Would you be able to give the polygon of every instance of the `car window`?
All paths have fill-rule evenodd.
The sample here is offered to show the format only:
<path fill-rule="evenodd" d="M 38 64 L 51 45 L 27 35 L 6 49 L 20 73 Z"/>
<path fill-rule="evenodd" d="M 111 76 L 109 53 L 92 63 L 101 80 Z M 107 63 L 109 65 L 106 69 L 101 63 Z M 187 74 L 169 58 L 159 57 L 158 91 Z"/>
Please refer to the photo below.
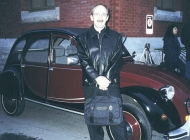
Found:
<path fill-rule="evenodd" d="M 65 36 L 54 36 L 53 58 L 53 62 L 57 64 L 66 64 L 68 65 L 73 64 L 71 65 L 76 64 L 74 65 L 78 64 L 77 48 L 76 47 L 69 37 Z"/>
<path fill-rule="evenodd" d="M 70 45 L 71 43 L 71 41 L 67 39 L 62 39 L 62 42 L 61 40 L 60 45 L 65 47 L 66 50 L 66 47 Z"/>
<path fill-rule="evenodd" d="M 26 42 L 25 38 L 23 41 L 22 39 L 19 43 L 18 41 L 18 44 L 15 46 L 14 51 L 20 51 L 20 53 L 23 49 L 26 43 Z"/>
<path fill-rule="evenodd" d="M 21 54 L 26 43 L 26 40 L 24 39 L 20 41 L 15 45 L 14 49 L 13 49 L 8 61 L 19 61 L 21 57 Z"/>
<path fill-rule="evenodd" d="M 49 38 L 39 38 L 41 39 L 37 39 L 30 44 L 32 45 L 30 45 L 25 57 L 25 61 L 32 62 L 43 63 L 47 63 L 48 54 L 49 42 Z"/>

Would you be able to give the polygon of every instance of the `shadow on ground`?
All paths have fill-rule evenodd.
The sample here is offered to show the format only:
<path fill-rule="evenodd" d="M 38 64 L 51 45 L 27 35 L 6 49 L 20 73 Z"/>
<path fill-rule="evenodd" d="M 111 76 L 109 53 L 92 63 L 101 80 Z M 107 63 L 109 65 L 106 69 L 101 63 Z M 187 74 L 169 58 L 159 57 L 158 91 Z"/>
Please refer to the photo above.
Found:
<path fill-rule="evenodd" d="M 34 138 L 26 136 L 22 134 L 18 134 L 8 133 L 3 133 L 5 134 L 0 135 L 0 140 L 41 140 L 43 139 Z"/>

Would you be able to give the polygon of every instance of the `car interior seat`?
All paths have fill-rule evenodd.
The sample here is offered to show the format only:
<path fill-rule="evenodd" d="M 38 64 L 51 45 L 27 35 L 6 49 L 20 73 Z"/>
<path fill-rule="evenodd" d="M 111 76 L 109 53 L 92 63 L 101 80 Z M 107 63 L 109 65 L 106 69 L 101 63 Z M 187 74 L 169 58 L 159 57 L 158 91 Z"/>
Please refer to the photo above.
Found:
<path fill-rule="evenodd" d="M 65 55 L 65 48 L 62 46 L 54 46 L 54 62 L 57 64 L 67 64 L 67 57 Z"/>
<path fill-rule="evenodd" d="M 67 55 L 71 55 L 76 54 L 77 56 L 77 47 L 76 49 L 75 45 L 69 45 L 69 47 L 68 45 L 66 49 Z"/>

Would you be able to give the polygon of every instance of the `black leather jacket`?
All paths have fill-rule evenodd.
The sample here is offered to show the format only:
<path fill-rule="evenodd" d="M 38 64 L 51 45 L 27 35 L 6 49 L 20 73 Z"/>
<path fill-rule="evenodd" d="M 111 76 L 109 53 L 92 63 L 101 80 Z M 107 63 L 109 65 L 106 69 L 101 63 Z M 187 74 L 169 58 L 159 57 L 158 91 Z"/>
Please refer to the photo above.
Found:
<path fill-rule="evenodd" d="M 83 86 L 93 86 L 97 85 L 95 79 L 99 76 L 104 76 L 111 81 L 111 85 L 119 85 L 119 76 L 120 70 L 122 66 L 122 38 L 120 34 L 112 30 L 108 27 L 107 27 L 100 32 L 102 33 L 99 33 L 95 30 L 93 24 L 90 29 L 86 32 L 82 34 L 79 36 L 80 42 L 78 49 L 78 55 L 81 65 L 83 72 Z"/>
<path fill-rule="evenodd" d="M 182 29 L 181 36 L 181 41 L 183 45 L 184 43 L 186 50 L 186 61 L 190 61 L 190 21 L 189 21 L 185 23 Z"/>

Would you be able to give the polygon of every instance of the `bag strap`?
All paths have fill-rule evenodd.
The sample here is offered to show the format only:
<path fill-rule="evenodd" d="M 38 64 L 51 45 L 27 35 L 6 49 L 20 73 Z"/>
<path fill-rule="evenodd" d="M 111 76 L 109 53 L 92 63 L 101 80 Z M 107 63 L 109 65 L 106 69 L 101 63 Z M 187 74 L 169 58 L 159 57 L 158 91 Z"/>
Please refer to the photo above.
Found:
<path fill-rule="evenodd" d="M 89 122 L 90 120 L 90 123 L 94 123 L 94 113 L 91 112 L 90 116 L 89 120 L 90 118 Z"/>
<path fill-rule="evenodd" d="M 109 121 L 110 123 L 114 123 L 113 118 L 113 113 L 111 112 L 109 112 Z"/>
<path fill-rule="evenodd" d="M 95 97 L 100 90 L 99 88 L 94 88 L 94 93 L 92 97 L 92 98 L 96 98 Z M 105 91 L 108 97 L 109 96 L 110 98 L 109 89 Z"/>

